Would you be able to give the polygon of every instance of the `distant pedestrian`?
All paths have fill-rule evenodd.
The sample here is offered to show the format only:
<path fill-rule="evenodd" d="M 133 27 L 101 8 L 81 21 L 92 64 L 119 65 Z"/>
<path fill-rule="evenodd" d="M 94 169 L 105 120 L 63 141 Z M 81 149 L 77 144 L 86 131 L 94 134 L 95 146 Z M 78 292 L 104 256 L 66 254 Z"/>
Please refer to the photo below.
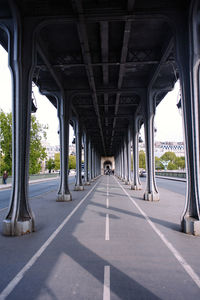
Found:
<path fill-rule="evenodd" d="M 3 181 L 3 184 L 6 184 L 7 183 L 8 173 L 6 170 L 3 172 L 3 179 L 2 177 Z"/>

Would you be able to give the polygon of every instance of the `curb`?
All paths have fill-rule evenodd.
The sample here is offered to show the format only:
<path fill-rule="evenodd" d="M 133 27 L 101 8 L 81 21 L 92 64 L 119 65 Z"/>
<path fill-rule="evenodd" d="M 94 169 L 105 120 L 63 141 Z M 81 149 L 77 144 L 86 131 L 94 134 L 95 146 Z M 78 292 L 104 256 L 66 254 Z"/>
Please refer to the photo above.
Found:
<path fill-rule="evenodd" d="M 180 178 L 172 177 L 162 176 L 156 175 L 156 178 L 170 180 L 174 181 L 187 182 L 186 178 Z"/>

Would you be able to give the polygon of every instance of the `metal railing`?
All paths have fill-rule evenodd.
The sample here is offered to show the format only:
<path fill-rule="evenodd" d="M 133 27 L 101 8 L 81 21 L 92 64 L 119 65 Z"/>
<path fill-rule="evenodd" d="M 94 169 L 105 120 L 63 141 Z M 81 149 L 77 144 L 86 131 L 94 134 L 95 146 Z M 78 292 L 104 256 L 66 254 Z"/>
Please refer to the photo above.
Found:
<path fill-rule="evenodd" d="M 170 170 L 172 171 L 168 170 L 166 171 L 156 171 L 155 174 L 159 176 L 171 177 L 182 178 L 186 178 L 186 172 L 184 171 Z"/>

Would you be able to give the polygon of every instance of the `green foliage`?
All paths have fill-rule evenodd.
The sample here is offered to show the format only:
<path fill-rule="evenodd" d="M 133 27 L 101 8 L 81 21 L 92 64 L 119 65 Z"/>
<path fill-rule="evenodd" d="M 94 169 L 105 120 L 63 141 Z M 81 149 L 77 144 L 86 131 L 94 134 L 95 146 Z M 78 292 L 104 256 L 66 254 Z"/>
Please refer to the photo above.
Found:
<path fill-rule="evenodd" d="M 2 171 L 7 170 L 9 175 L 10 174 L 12 173 L 12 114 L 10 113 L 4 113 L 1 109 L 0 111 L 0 142 L 1 140 L 0 147 L 0 164 L 1 162 L 0 168 L 1 166 L 0 171 L 2 175 L 3 173 L 4 172 Z"/>
<path fill-rule="evenodd" d="M 1 140 L 0 147 L 0 169 L 1 175 L 5 169 L 10 176 L 12 172 L 12 113 L 5 113 L 0 109 L 0 142 Z M 45 148 L 41 145 L 41 140 L 46 138 L 46 132 L 47 126 L 42 125 L 37 121 L 35 116 L 31 116 L 31 121 L 30 144 L 30 152 L 29 169 L 29 173 L 32 174 L 38 173 L 41 169 L 41 161 L 45 159 L 46 155 Z"/>
<path fill-rule="evenodd" d="M 175 164 L 171 162 L 169 162 L 167 169 L 170 170 L 177 170 L 177 168 L 176 164 Z"/>
<path fill-rule="evenodd" d="M 70 155 L 69 158 L 69 169 L 76 169 L 76 156 L 72 155 Z"/>
<path fill-rule="evenodd" d="M 42 146 L 41 142 L 42 138 L 45 139 L 46 139 L 46 130 L 48 127 L 39 123 L 36 118 L 35 116 L 31 115 L 31 122 L 30 141 L 30 153 L 29 172 L 31 174 L 35 174 L 40 172 L 41 170 L 41 161 L 43 161 L 46 157 L 46 148 Z"/>
<path fill-rule="evenodd" d="M 160 158 L 159 158 L 155 156 L 155 169 L 160 169 L 158 170 L 164 169 L 164 167 L 162 163 L 160 162 Z"/>
<path fill-rule="evenodd" d="M 55 170 L 59 170 L 60 168 L 60 153 L 55 153 L 54 157 L 55 165 Z"/>
<path fill-rule="evenodd" d="M 177 157 L 174 152 L 170 152 L 170 151 L 165 153 L 161 156 L 160 160 L 170 161 L 169 162 L 169 163 L 167 167 L 168 170 L 173 170 L 184 169 L 185 167 L 185 157 Z"/>
<path fill-rule="evenodd" d="M 177 167 L 177 169 L 185 169 L 185 157 L 176 157 L 175 163 Z"/>
<path fill-rule="evenodd" d="M 176 158 L 177 158 L 174 152 L 173 152 L 167 151 L 169 152 L 166 152 L 162 155 L 160 159 L 162 160 L 169 161 L 173 163 L 175 163 Z"/>
<path fill-rule="evenodd" d="M 146 167 L 146 161 L 144 160 L 146 160 L 145 156 L 145 152 L 142 150 L 140 150 L 139 153 L 139 168 L 141 168 L 145 169 Z"/>
<path fill-rule="evenodd" d="M 51 172 L 55 167 L 55 161 L 51 158 L 49 158 L 46 163 L 46 167 L 49 171 L 50 174 Z"/>

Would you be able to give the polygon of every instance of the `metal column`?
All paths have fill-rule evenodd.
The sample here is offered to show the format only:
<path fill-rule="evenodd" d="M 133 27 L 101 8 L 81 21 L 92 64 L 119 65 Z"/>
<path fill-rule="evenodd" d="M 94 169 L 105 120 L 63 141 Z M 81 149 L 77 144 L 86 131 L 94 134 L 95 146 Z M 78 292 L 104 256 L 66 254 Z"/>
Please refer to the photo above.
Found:
<path fill-rule="evenodd" d="M 69 130 L 70 108 L 70 99 L 65 95 L 60 94 L 60 98 L 59 96 L 57 103 L 58 109 L 58 115 L 60 131 L 60 184 L 58 192 L 57 201 L 61 202 L 73 200 L 72 199 L 69 189 L 68 182 L 68 173 L 69 151 Z"/>

